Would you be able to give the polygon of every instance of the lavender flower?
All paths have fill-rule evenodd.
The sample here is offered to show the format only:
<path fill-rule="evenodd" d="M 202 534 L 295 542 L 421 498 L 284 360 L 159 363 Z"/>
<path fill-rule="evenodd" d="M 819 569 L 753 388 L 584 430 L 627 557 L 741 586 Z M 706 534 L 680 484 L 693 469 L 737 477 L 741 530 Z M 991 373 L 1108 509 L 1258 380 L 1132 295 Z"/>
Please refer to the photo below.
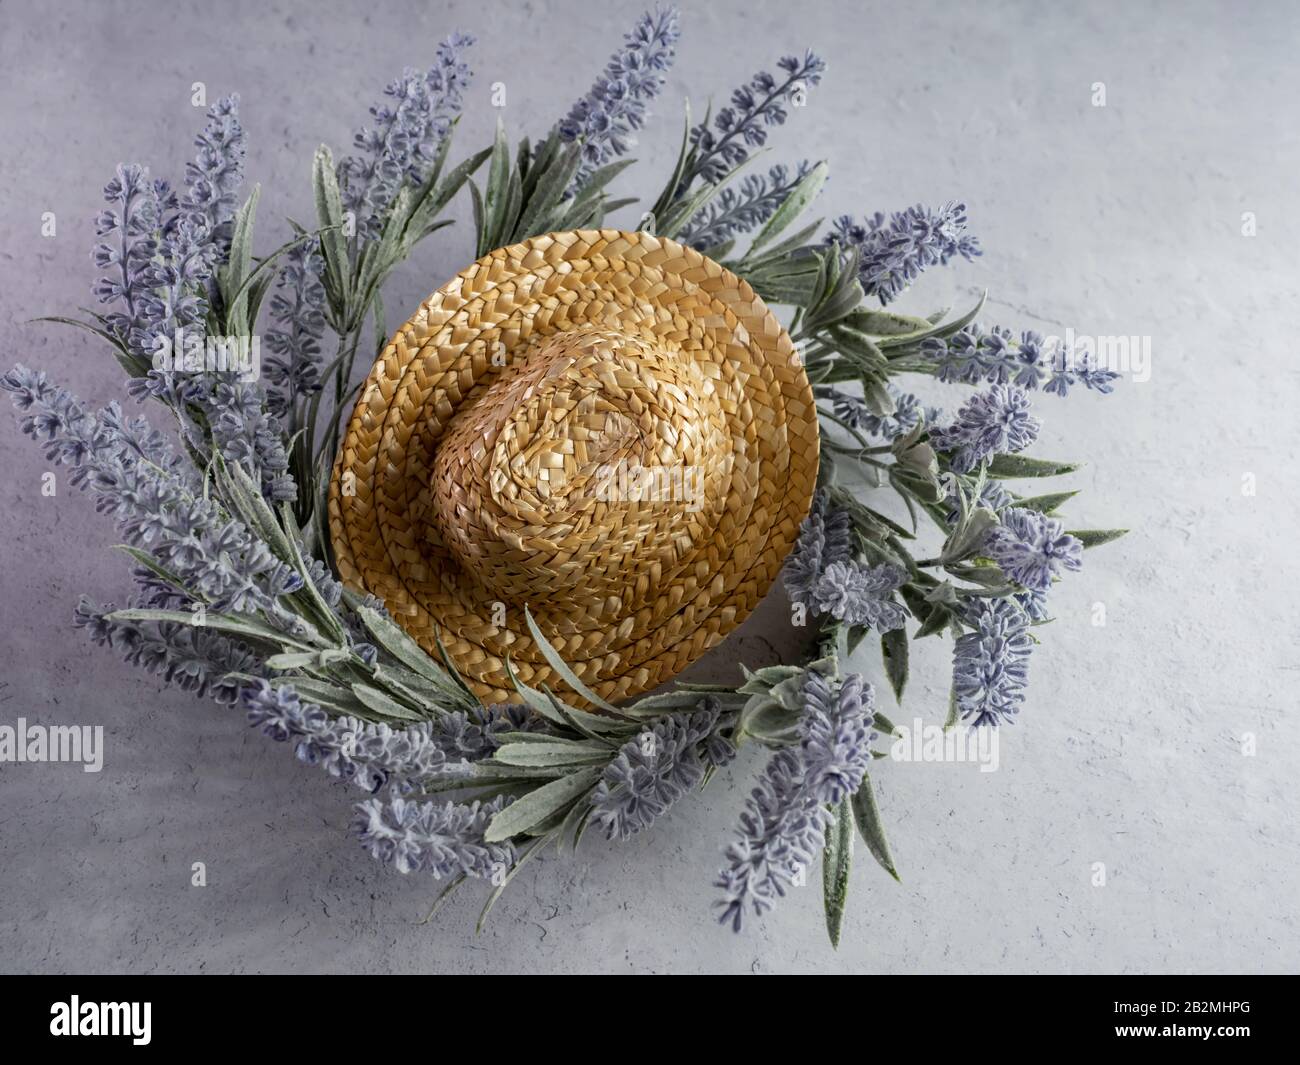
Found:
<path fill-rule="evenodd" d="M 795 546 L 787 562 L 784 577 L 785 586 L 792 602 L 809 606 L 813 604 L 815 591 L 826 569 L 835 562 L 847 562 L 852 558 L 853 546 L 850 514 L 845 511 L 832 507 L 828 491 L 820 490 L 816 493 L 809 515 L 801 525 Z"/>
<path fill-rule="evenodd" d="M 1102 394 L 1109 394 L 1113 392 L 1113 383 L 1120 376 L 1118 372 L 1099 367 L 1094 367 L 1091 354 L 1085 353 L 1075 371 L 1079 379 L 1088 389 L 1097 391 Z"/>
<path fill-rule="evenodd" d="M 873 693 L 858 674 L 847 675 L 833 694 L 829 680 L 809 669 L 802 687 L 806 707 L 799 723 L 800 747 L 781 749 L 771 758 L 741 817 L 739 835 L 726 850 L 727 864 L 714 884 L 724 892 L 717 905 L 720 922 L 740 931 L 746 911 L 762 916 L 812 864 L 831 816 L 827 806 L 858 790 L 869 766 Z"/>
<path fill-rule="evenodd" d="M 695 156 L 677 191 L 682 192 L 698 177 L 715 184 L 749 158 L 750 150 L 766 144 L 769 127 L 784 124 L 788 115 L 787 106 L 801 101 L 808 88 L 818 85 L 827 66 L 823 59 L 809 51 L 801 58 L 793 55 L 782 57 L 777 63 L 785 78 L 779 81 L 768 72 L 760 72 L 732 93 L 730 105 L 719 110 L 713 120 L 713 131 L 704 124 L 696 125 L 689 133 Z"/>
<path fill-rule="evenodd" d="M 903 627 L 907 614 L 892 598 L 892 592 L 906 580 L 907 573 L 898 567 L 889 565 L 870 566 L 856 561 L 835 561 L 826 567 L 812 593 L 812 607 L 815 613 L 830 615 L 852 626 L 869 626 L 883 633 Z"/>
<path fill-rule="evenodd" d="M 244 644 L 229 639 L 200 626 L 175 623 L 122 622 L 108 617 L 115 609 L 112 604 L 102 607 L 83 595 L 74 613 L 74 626 L 86 630 L 96 644 L 114 648 L 125 653 L 125 660 L 163 678 L 165 682 L 201 697 L 209 696 L 222 705 L 234 705 L 242 683 L 230 675 L 237 673 L 258 673 L 261 668 L 258 656 Z"/>
<path fill-rule="evenodd" d="M 954 650 L 953 692 L 961 718 L 973 726 L 996 725 L 1013 721 L 1023 700 L 1032 641 L 1027 631 L 1027 617 L 1018 605 L 1006 599 L 976 598 L 970 601 L 964 617 L 974 630 L 958 637 Z"/>
<path fill-rule="evenodd" d="M 353 138 L 360 155 L 346 157 L 338 166 L 344 206 L 355 214 L 360 234 L 373 238 L 381 231 L 385 211 L 405 181 L 417 186 L 424 181 L 455 116 L 459 113 L 472 73 L 462 55 L 475 41 L 471 35 L 453 34 L 438 45 L 435 65 L 423 73 L 411 67 L 385 88 L 385 95 L 392 103 L 370 107 L 374 126 L 360 129 Z"/>
<path fill-rule="evenodd" d="M 292 424 L 296 414 L 298 399 L 312 397 L 321 387 L 320 378 L 321 337 L 325 326 L 324 308 L 325 292 L 320 280 L 321 260 L 310 241 L 303 240 L 288 251 L 277 282 L 278 292 L 271 298 L 270 311 L 278 326 L 266 332 L 266 343 L 272 355 L 263 364 L 268 384 L 267 405 L 271 414 Z"/>
<path fill-rule="evenodd" d="M 968 472 L 994 455 L 1019 452 L 1035 441 L 1042 423 L 1029 412 L 1029 403 L 1025 392 L 1007 385 L 995 385 L 986 392 L 976 394 L 959 411 L 955 422 L 950 427 L 931 429 L 931 441 L 937 450 L 951 452 L 951 467 L 958 472 Z"/>
<path fill-rule="evenodd" d="M 983 550 L 1010 579 L 1026 588 L 1044 592 L 1049 589 L 1055 575 L 1061 570 L 1077 570 L 1081 567 L 1083 546 L 1079 539 L 1067 533 L 1059 520 L 1027 508 L 1011 507 L 1002 512 L 999 525 L 990 529 L 986 537 Z"/>
<path fill-rule="evenodd" d="M 903 392 L 891 383 L 886 388 L 896 405 L 892 415 L 877 415 L 862 399 L 830 386 L 816 386 L 817 397 L 831 400 L 834 414 L 852 429 L 874 435 L 891 442 L 911 432 L 926 415 L 919 400 L 914 394 Z"/>
<path fill-rule="evenodd" d="M 1060 341 L 1051 345 L 1043 335 L 1034 331 L 1024 331 L 1017 342 L 1009 330 L 994 327 L 987 333 L 977 322 L 946 338 L 932 336 L 921 343 L 921 353 L 936 365 L 937 376 L 944 382 L 1011 384 L 1026 390 L 1038 389 L 1064 397 L 1077 380 L 1102 393 L 1113 392 L 1113 382 L 1119 375 L 1112 371 L 1093 369 L 1086 353 L 1080 361 Z"/>
<path fill-rule="evenodd" d="M 148 551 L 197 598 L 219 611 L 258 612 L 289 631 L 301 631 L 302 623 L 277 600 L 302 586 L 297 573 L 271 556 L 266 546 L 238 522 L 230 520 L 185 470 L 181 461 L 144 419 L 125 419 L 115 403 L 92 416 L 69 392 L 50 386 L 44 374 L 19 365 L 0 379 L 0 387 L 11 393 L 16 407 L 23 412 L 22 431 L 43 443 L 47 459 L 73 467 L 72 484 L 95 491 L 97 509 L 114 517 L 128 543 Z"/>
<path fill-rule="evenodd" d="M 500 737 L 503 733 L 516 732 L 549 733 L 551 729 L 550 724 L 524 704 L 493 704 L 489 706 L 477 706 L 468 711 L 455 711 L 441 715 L 433 724 L 433 734 L 448 757 L 476 761 L 489 755 L 502 744 Z"/>
<path fill-rule="evenodd" d="M 195 160 L 186 165 L 187 192 L 179 207 L 182 214 L 207 233 L 222 262 L 227 257 L 231 241 L 239 187 L 242 181 L 245 151 L 245 138 L 238 116 L 239 95 L 233 94 L 219 100 L 208 109 L 206 124 L 194 141 L 197 152 Z"/>
<path fill-rule="evenodd" d="M 275 417 L 264 409 L 265 397 L 259 384 L 238 380 L 231 375 L 217 375 L 228 379 L 217 381 L 211 393 L 203 395 L 201 402 L 207 413 L 213 439 L 227 460 L 241 464 L 260 483 L 264 496 L 274 502 L 293 501 L 297 495 L 296 484 L 288 470 L 289 460 L 280 426 Z"/>
<path fill-rule="evenodd" d="M 878 297 L 883 305 L 892 301 L 929 266 L 946 264 L 955 257 L 971 260 L 982 254 L 977 239 L 966 234 L 967 218 L 964 204 L 952 200 L 937 211 L 917 205 L 895 213 L 887 220 L 883 213 L 878 213 L 863 224 L 855 223 L 851 216 L 843 216 L 834 223 L 833 240 L 846 247 L 859 249 L 859 279 L 866 295 Z"/>
<path fill-rule="evenodd" d="M 1011 365 L 1009 372 L 1011 383 L 1026 390 L 1036 389 L 1047 375 L 1051 355 L 1043 335 L 1034 331 L 1024 331 L 1021 335 L 1021 339 L 1014 352 L 1010 357 Z"/>
<path fill-rule="evenodd" d="M 265 399 L 260 384 L 240 380 L 234 372 L 189 372 L 188 355 L 203 350 L 214 267 L 222 253 L 203 224 L 192 217 L 180 219 L 162 241 L 157 256 L 141 274 L 141 281 L 150 291 L 138 299 L 138 323 L 131 346 L 145 361 L 154 360 L 160 352 L 171 351 L 176 359 L 171 368 L 155 369 L 128 384 L 128 391 L 137 398 L 148 396 L 161 400 L 175 412 L 194 449 L 202 454 L 207 442 L 194 414 L 202 414 L 218 447 L 228 460 L 239 463 L 262 485 L 263 493 L 273 501 L 292 501 L 296 496 L 296 486 L 288 470 L 288 458 L 281 429 L 274 415 L 264 411 Z"/>
<path fill-rule="evenodd" d="M 699 250 L 707 251 L 757 227 L 768 220 L 810 170 L 812 166 L 805 160 L 798 164 L 793 176 L 786 165 L 773 165 L 766 175 L 749 175 L 742 180 L 739 191 L 729 186 L 723 189 L 683 227 L 679 239 Z"/>
<path fill-rule="evenodd" d="M 305 544 L 300 540 L 297 545 L 306 563 L 309 581 L 331 609 L 336 609 L 342 600 L 343 584 L 335 580 L 328 566 L 320 560 L 312 557 Z"/>
<path fill-rule="evenodd" d="M 1017 593 L 1011 596 L 1012 600 L 1022 609 L 1030 620 L 1034 622 L 1041 622 L 1050 619 L 1047 607 L 1047 592 L 1037 589 L 1028 589 L 1023 592 Z"/>
<path fill-rule="evenodd" d="M 804 765 L 805 786 L 820 802 L 834 806 L 859 790 L 872 759 L 870 744 L 877 737 L 871 727 L 874 719 L 874 690 L 859 674 L 851 673 L 844 677 L 837 692 L 832 692 L 832 681 L 810 669 L 806 673 L 802 691 L 805 704 L 799 727 L 801 753 Z"/>
<path fill-rule="evenodd" d="M 720 923 L 729 924 L 739 933 L 747 909 L 759 917 L 771 909 L 797 879 L 809 868 L 823 842 L 830 813 L 804 785 L 804 767 L 800 753 L 789 748 L 778 751 L 768 763 L 741 816 L 739 836 L 726 849 L 727 864 L 714 884 L 724 892 L 718 903 Z"/>
<path fill-rule="evenodd" d="M 322 766 L 333 776 L 354 782 L 371 793 L 390 783 L 399 792 L 409 792 L 421 782 L 436 777 L 467 775 L 469 765 L 462 760 L 451 761 L 439 739 L 435 724 L 426 721 L 398 731 L 383 723 L 366 723 L 347 716 L 332 718 L 316 704 L 302 702 L 297 692 L 289 685 L 274 687 L 266 681 L 244 687 L 240 696 L 250 724 L 278 742 L 293 740 L 296 757 L 305 764 Z"/>
<path fill-rule="evenodd" d="M 584 97 L 577 101 L 558 126 L 559 137 L 566 143 L 582 139 L 582 168 L 575 179 L 575 185 L 580 185 L 593 170 L 608 163 L 614 156 L 625 154 L 635 143 L 633 132 L 644 125 L 648 102 L 658 95 L 664 83 L 664 74 L 672 65 L 679 36 L 679 13 L 675 7 L 643 14 L 631 32 L 625 35 L 625 45 L 611 56 L 604 70 Z"/>
<path fill-rule="evenodd" d="M 674 803 L 701 780 L 705 768 L 698 746 L 709 737 L 717 723 L 717 711 L 701 711 L 668 715 L 656 721 L 622 746 L 606 768 L 591 797 L 593 821 L 605 831 L 607 838 L 624 840 L 649 827 Z"/>
<path fill-rule="evenodd" d="M 937 378 L 947 383 L 976 384 L 985 380 L 998 384 L 1005 383 L 1009 377 L 1006 357 L 1011 335 L 1009 331 L 994 327 L 987 333 L 979 323 L 974 323 L 947 338 L 931 337 L 921 342 L 921 354 L 937 364 Z"/>
<path fill-rule="evenodd" d="M 117 236 L 115 243 L 100 242 L 92 250 L 92 259 L 99 269 L 112 271 L 98 279 L 93 292 L 100 303 L 117 304 L 117 308 L 104 316 L 105 327 L 125 346 L 144 326 L 139 306 L 148 292 L 146 277 L 158 248 L 157 232 L 161 229 L 165 211 L 176 202 L 166 183 L 151 181 L 147 168 L 123 164 L 117 168 L 116 176 L 104 187 L 104 198 L 111 206 L 96 217 L 95 224 L 97 237 Z"/>
<path fill-rule="evenodd" d="M 510 842 L 487 843 L 483 836 L 491 820 L 511 800 L 501 796 L 487 803 L 411 802 L 397 796 L 385 802 L 375 798 L 358 804 L 354 827 L 372 857 L 405 873 L 424 870 L 438 880 L 463 875 L 500 881 L 515 863 L 517 853 Z"/>
<path fill-rule="evenodd" d="M 180 355 L 185 346 L 185 334 L 189 332 L 191 340 L 201 340 L 209 303 L 208 289 L 218 257 L 218 248 L 212 243 L 208 230 L 194 220 L 181 219 L 161 241 L 157 255 L 141 273 L 140 280 L 146 290 L 136 302 L 141 326 L 132 338 L 132 347 L 147 361 L 152 361 L 160 351 L 167 350 Z"/>

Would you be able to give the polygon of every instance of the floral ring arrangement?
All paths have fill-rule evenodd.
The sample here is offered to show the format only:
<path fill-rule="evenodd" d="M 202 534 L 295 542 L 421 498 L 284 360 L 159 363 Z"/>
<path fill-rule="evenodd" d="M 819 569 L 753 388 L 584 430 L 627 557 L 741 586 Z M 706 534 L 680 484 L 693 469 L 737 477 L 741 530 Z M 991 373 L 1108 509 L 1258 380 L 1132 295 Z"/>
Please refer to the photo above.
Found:
<path fill-rule="evenodd" d="M 244 711 L 251 725 L 369 795 L 355 806 L 354 831 L 376 860 L 441 881 L 434 908 L 467 881 L 488 881 L 483 917 L 519 870 L 546 847 L 574 849 L 590 826 L 613 841 L 644 831 L 751 742 L 771 749 L 717 876 L 719 920 L 734 928 L 769 909 L 821 859 L 827 931 L 839 943 L 855 837 L 896 878 L 869 773 L 896 729 L 849 658 L 868 637 L 879 642 L 889 687 L 902 700 L 911 640 L 949 633 L 955 642 L 947 727 L 995 728 L 1014 720 L 1024 699 L 1028 660 L 1055 579 L 1123 530 L 1067 530 L 1055 511 L 1076 493 L 1017 491 L 1006 486 L 1076 468 L 1025 454 L 1040 430 L 1028 393 L 1111 392 L 1117 373 L 1038 335 L 976 325 L 982 306 L 918 318 L 887 309 L 927 268 L 980 255 L 961 203 L 823 223 L 807 217 L 828 176 L 825 162 L 743 173 L 771 132 L 808 101 L 826 67 L 812 52 L 780 59 L 778 75 L 761 72 L 685 133 L 671 171 L 634 232 L 606 227 L 606 217 L 636 202 L 610 193 L 674 59 L 680 16 L 672 8 L 643 15 L 590 89 L 540 142 L 495 143 L 451 166 L 452 134 L 470 82 L 470 36 L 449 36 L 429 70 L 406 69 L 338 165 L 324 146 L 313 158 L 314 228 L 288 222 L 287 242 L 254 254 L 258 187 L 242 198 L 245 144 L 235 95 L 211 106 L 180 191 L 136 164 L 119 166 L 96 222 L 97 314 L 47 319 L 89 329 L 122 364 L 130 397 L 171 415 L 174 442 L 114 402 L 96 411 L 21 364 L 0 379 L 21 413 L 23 427 L 119 527 L 136 585 L 125 608 L 80 601 L 75 624 L 165 681 Z M 741 671 L 731 686 L 669 681 L 744 620 L 782 570 L 793 622 L 809 628 L 808 660 Z M 478 257 L 389 337 L 382 289 L 416 244 L 450 223 L 444 209 L 464 190 L 471 197 Z M 909 374 L 980 388 L 951 417 L 924 405 L 898 383 Z M 376 359 L 365 382 L 352 384 L 361 351 Z M 894 518 L 868 489 L 897 496 Z"/>

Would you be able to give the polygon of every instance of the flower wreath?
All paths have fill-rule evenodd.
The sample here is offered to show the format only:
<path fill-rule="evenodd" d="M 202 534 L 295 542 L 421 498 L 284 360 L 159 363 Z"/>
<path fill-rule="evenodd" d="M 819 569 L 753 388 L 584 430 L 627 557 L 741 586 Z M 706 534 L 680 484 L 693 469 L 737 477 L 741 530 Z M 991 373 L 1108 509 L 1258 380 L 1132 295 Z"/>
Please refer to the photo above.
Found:
<path fill-rule="evenodd" d="M 289 242 L 261 258 L 252 253 L 258 188 L 240 204 L 245 147 L 235 95 L 211 106 L 181 192 L 137 165 L 119 166 L 96 222 L 96 297 L 106 310 L 74 323 L 98 336 L 123 366 L 130 396 L 159 403 L 176 419 L 176 443 L 113 403 L 94 411 L 21 364 L 0 379 L 22 414 L 22 425 L 119 526 L 136 585 L 126 608 L 80 600 L 75 624 L 170 684 L 245 710 L 251 725 L 372 795 L 355 806 L 355 832 L 376 860 L 445 882 L 437 903 L 467 880 L 490 881 L 483 917 L 523 865 L 547 846 L 576 847 L 588 827 L 622 841 L 646 829 L 752 740 L 773 751 L 749 797 L 717 880 L 719 919 L 738 930 L 800 882 L 821 851 L 827 931 L 839 942 L 855 833 L 889 874 L 897 877 L 869 777 L 884 738 L 896 732 L 849 656 L 872 633 L 896 699 L 905 691 L 910 640 L 948 632 L 956 640 L 947 724 L 992 728 L 1014 720 L 1024 699 L 1028 659 L 1055 577 L 1123 530 L 1066 531 L 1055 511 L 1076 493 L 1017 494 L 1005 482 L 1069 473 L 1075 466 L 1023 455 L 1040 430 L 1027 393 L 1110 392 L 1117 373 L 1037 334 L 976 325 L 983 300 L 961 315 L 918 318 L 885 309 L 928 268 L 981 254 L 961 202 L 837 220 L 828 230 L 803 218 L 827 179 L 826 163 L 779 165 L 732 180 L 821 81 L 826 64 L 812 52 L 786 57 L 733 92 L 727 105 L 686 128 L 671 174 L 639 227 L 692 246 L 739 275 L 768 303 L 790 308 L 789 329 L 812 382 L 824 428 L 820 486 L 784 572 L 797 623 L 810 618 L 817 635 L 811 661 L 746 670 L 735 686 L 688 684 L 615 707 L 589 690 L 527 619 L 546 660 L 590 710 L 517 682 L 519 702 L 484 706 L 445 656 L 431 657 L 387 616 L 380 601 L 345 590 L 334 573 L 323 500 L 359 349 L 387 342 L 381 287 L 418 242 L 450 223 L 440 215 L 464 185 L 472 194 L 478 254 L 549 231 L 599 227 L 608 214 L 635 201 L 608 195 L 674 58 L 680 18 L 673 8 L 643 15 L 586 94 L 540 143 L 510 147 L 499 127 L 495 144 L 448 168 L 452 133 L 470 81 L 468 35 L 445 39 L 430 70 L 405 70 L 339 165 L 322 146 L 312 165 L 318 228 L 293 227 Z M 894 383 L 909 373 L 986 388 L 946 418 Z M 896 521 L 862 500 L 847 476 L 894 491 L 908 516 Z M 244 362 L 263 308 L 274 322 L 260 378 Z M 937 526 L 943 544 L 932 558 L 913 557 L 923 520 Z"/>

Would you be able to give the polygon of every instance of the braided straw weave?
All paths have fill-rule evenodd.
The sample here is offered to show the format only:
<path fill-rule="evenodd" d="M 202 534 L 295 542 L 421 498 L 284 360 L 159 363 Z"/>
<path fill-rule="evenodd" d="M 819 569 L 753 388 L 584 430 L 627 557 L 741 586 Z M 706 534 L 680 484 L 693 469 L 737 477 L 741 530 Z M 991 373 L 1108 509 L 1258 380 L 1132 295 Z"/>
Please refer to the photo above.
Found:
<path fill-rule="evenodd" d="M 476 694 L 487 701 L 513 698 L 505 660 L 526 685 L 565 688 L 528 635 L 524 606 L 581 680 L 607 701 L 629 698 L 669 679 L 725 637 L 760 601 L 781 568 L 810 505 L 818 468 L 818 428 L 812 391 L 790 337 L 747 283 L 692 249 L 645 233 L 584 230 L 551 234 L 496 250 L 468 267 L 427 299 L 378 357 L 352 415 L 329 488 L 330 529 L 340 573 L 349 586 L 380 596 L 396 621 L 433 656 L 439 639 Z"/>

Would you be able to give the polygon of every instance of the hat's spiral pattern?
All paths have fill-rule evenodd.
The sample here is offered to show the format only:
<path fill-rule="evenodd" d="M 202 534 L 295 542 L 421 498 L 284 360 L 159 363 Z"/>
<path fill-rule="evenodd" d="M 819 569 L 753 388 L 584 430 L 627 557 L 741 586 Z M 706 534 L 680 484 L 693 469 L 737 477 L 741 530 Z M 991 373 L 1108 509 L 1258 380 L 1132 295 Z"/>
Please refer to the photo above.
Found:
<path fill-rule="evenodd" d="M 350 585 L 381 597 L 396 620 L 435 657 L 439 637 L 457 668 L 485 701 L 514 698 L 505 659 L 521 681 L 534 687 L 563 687 L 528 635 L 524 607 L 586 685 L 610 701 L 632 696 L 664 682 L 725 637 L 757 604 L 777 574 L 809 507 L 817 473 L 818 428 L 812 391 L 788 334 L 746 283 L 696 251 L 648 234 L 600 230 L 551 234 L 491 252 L 429 297 L 380 354 L 353 413 L 331 482 L 328 514 L 339 571 Z"/>

